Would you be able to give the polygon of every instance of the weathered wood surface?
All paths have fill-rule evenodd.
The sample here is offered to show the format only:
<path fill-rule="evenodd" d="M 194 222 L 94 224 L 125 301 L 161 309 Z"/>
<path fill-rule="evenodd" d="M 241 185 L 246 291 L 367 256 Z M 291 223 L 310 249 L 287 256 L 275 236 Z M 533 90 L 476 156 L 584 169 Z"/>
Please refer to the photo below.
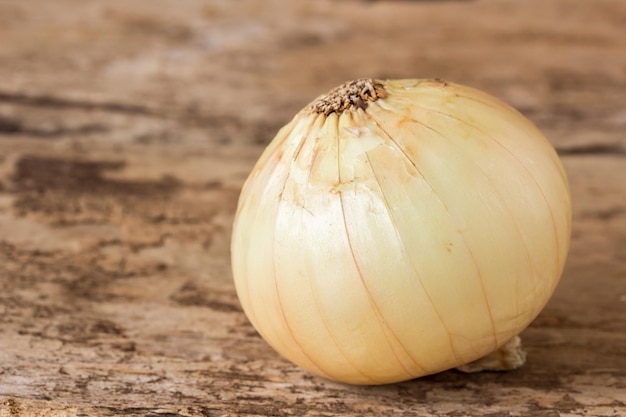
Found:
<path fill-rule="evenodd" d="M 626 109 L 626 3 L 622 0 L 567 1 L 297 1 L 103 0 L 84 2 L 65 0 L 0 1 L 0 416 L 134 415 L 139 416 L 315 415 L 500 416 L 626 416 Z M 361 77 L 440 77 L 481 88 L 512 103 L 540 126 L 558 148 L 570 177 L 575 209 L 571 252 L 563 280 L 546 309 L 523 335 L 530 361 L 522 370 L 505 374 L 490 373 L 467 375 L 452 371 L 404 383 L 377 387 L 350 387 L 314 377 L 284 361 L 261 340 L 243 315 L 234 293 L 229 264 L 229 233 L 238 191 L 251 166 L 276 129 L 315 96 L 345 80 Z"/>

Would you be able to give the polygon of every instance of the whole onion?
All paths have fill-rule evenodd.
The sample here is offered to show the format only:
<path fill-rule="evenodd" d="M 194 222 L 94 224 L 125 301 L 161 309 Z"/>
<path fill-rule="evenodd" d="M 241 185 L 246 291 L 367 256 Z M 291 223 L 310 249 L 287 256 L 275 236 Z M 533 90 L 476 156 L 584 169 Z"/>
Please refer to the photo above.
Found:
<path fill-rule="evenodd" d="M 232 264 L 237 293 L 247 317 L 265 340 L 287 359 L 312 372 L 333 380 L 356 384 L 380 384 L 406 380 L 467 364 L 501 348 L 527 327 L 547 303 L 560 278 L 568 252 L 571 223 L 571 203 L 566 174 L 553 147 L 531 122 L 509 106 L 481 91 L 440 80 L 387 80 L 361 79 L 347 83 L 317 98 L 280 130 L 259 160 L 242 189 L 232 237 Z"/>

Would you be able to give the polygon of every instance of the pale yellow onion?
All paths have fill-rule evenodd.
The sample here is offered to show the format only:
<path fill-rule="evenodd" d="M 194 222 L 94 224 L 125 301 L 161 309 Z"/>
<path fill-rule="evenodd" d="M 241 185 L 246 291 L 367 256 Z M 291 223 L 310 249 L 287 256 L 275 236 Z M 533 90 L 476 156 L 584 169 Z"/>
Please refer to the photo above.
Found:
<path fill-rule="evenodd" d="M 558 283 L 568 251 L 571 222 L 571 204 L 566 175 L 554 149 L 534 125 L 514 109 L 491 96 L 471 88 L 438 80 L 404 80 L 382 81 L 365 79 L 348 83 L 315 100 L 282 128 L 259 160 L 243 188 L 235 220 L 232 243 L 232 264 L 237 293 L 246 315 L 265 340 L 287 359 L 314 373 L 338 381 L 357 384 L 382 384 L 410 379 L 463 365 L 489 354 L 519 334 L 541 311 Z"/>

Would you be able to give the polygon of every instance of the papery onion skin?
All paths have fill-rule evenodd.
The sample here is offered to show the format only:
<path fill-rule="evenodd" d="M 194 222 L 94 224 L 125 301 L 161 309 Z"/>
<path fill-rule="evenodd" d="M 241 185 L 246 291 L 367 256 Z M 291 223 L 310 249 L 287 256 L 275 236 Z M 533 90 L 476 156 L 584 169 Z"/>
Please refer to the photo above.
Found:
<path fill-rule="evenodd" d="M 355 85 L 366 93 L 353 95 L 336 106 L 336 91 L 315 100 L 279 131 L 252 171 L 243 188 L 236 215 L 232 239 L 232 266 L 237 293 L 246 315 L 262 337 L 284 357 L 307 370 L 330 379 L 353 384 L 381 384 L 407 380 L 463 365 L 494 351 L 526 328 L 547 303 L 561 276 L 568 251 L 571 227 L 571 202 L 566 174 L 553 147 L 535 126 L 521 114 L 494 97 L 471 88 L 439 80 L 361 80 L 343 85 L 348 94 Z"/>

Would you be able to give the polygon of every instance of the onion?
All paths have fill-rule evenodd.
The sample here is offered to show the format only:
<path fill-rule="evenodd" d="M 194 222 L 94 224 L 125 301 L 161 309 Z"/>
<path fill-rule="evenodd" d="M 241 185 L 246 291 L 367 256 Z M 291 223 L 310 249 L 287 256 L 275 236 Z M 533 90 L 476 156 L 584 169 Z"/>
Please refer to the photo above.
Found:
<path fill-rule="evenodd" d="M 439 80 L 360 80 L 349 82 L 314 100 L 281 129 L 263 154 L 243 187 L 236 215 L 232 239 L 232 265 L 237 294 L 247 317 L 263 338 L 288 360 L 318 375 L 337 381 L 355 384 L 381 384 L 402 381 L 466 365 L 504 346 L 517 345 L 515 337 L 541 312 L 559 281 L 568 252 L 571 227 L 571 202 L 566 174 L 553 147 L 533 124 L 510 106 L 478 90 Z"/>

